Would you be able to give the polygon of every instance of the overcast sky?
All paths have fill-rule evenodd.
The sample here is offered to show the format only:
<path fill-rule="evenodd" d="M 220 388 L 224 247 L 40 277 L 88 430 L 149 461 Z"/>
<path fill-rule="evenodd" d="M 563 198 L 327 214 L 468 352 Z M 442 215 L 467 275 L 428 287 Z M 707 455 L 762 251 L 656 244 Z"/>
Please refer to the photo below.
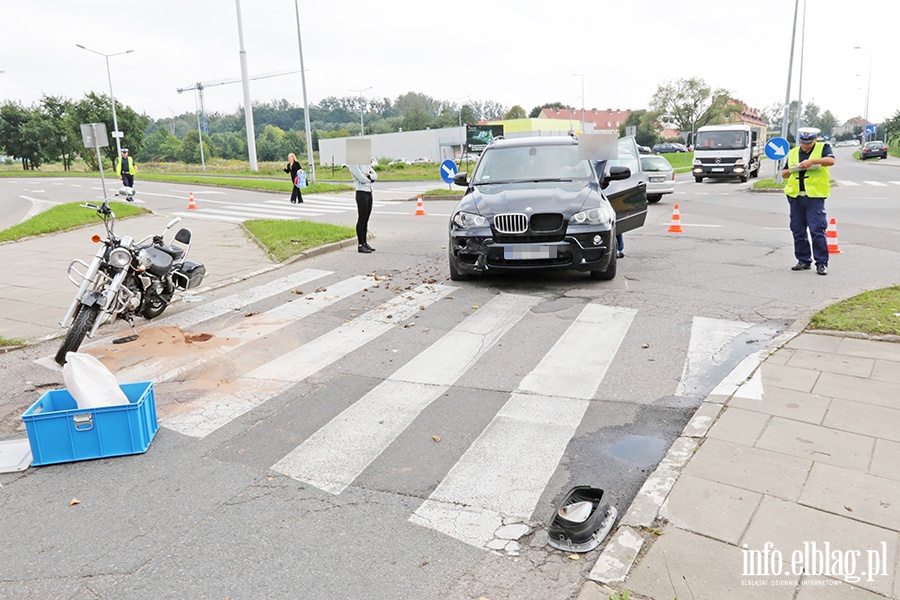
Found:
<path fill-rule="evenodd" d="M 393 99 L 412 90 L 440 100 L 469 99 L 521 106 L 527 111 L 543 103 L 559 101 L 580 108 L 583 76 L 585 108 L 646 109 L 658 85 L 681 78 L 700 77 L 714 88 L 724 88 L 757 110 L 785 100 L 795 0 L 571 0 L 559 3 L 528 0 L 390 0 L 383 2 L 372 0 L 300 1 L 300 19 L 309 103 L 313 104 L 329 96 L 349 96 L 366 87 L 364 97 Z M 80 99 L 87 91 L 110 93 L 104 57 L 76 48 L 78 43 L 103 53 L 135 52 L 109 59 L 115 98 L 154 119 L 196 110 L 194 92 L 178 94 L 176 88 L 242 76 L 235 0 L 78 1 L 64 0 L 0 0 L 0 87 L 0 100 L 18 100 L 29 106 L 44 94 Z M 900 0 L 801 0 L 791 94 L 830 110 L 842 121 L 864 113 L 871 55 L 868 119 L 875 122 L 900 111 L 899 51 L 893 31 L 900 20 Z M 243 0 L 241 6 L 249 75 L 300 69 L 294 0 Z M 284 100 L 303 105 L 300 74 L 250 81 L 252 101 Z M 243 103 L 241 83 L 209 87 L 205 92 L 207 112 L 232 112 Z M 808 3 L 801 91 L 801 38 L 804 2 Z"/>

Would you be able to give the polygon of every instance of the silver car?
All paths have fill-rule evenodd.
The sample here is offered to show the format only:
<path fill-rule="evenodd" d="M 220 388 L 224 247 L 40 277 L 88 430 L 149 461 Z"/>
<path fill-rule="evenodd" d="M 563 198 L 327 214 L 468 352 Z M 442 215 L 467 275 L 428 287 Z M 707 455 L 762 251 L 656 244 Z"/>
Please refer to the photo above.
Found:
<path fill-rule="evenodd" d="M 640 155 L 641 168 L 647 178 L 647 199 L 649 203 L 655 203 L 659 202 L 663 194 L 669 194 L 674 193 L 675 189 L 674 176 L 674 171 L 669 161 L 664 157 L 656 155 Z"/>

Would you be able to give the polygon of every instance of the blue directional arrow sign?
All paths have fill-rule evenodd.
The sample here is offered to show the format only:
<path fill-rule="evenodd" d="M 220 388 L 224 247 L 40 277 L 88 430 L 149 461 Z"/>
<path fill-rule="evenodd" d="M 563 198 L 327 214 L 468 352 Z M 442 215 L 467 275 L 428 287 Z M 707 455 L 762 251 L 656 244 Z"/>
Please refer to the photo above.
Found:
<path fill-rule="evenodd" d="M 453 178 L 457 173 L 458 169 L 456 163 L 452 160 L 449 159 L 442 162 L 440 166 L 440 174 L 443 181 L 449 184 L 453 183 Z"/>
<path fill-rule="evenodd" d="M 866 125 L 865 128 L 865 134 L 867 135 L 876 134 L 878 131 L 878 126 L 876 125 Z"/>
<path fill-rule="evenodd" d="M 768 158 L 772 160 L 779 160 L 786 157 L 790 149 L 789 143 L 785 138 L 777 137 L 768 141 L 765 147 L 765 153 Z"/>

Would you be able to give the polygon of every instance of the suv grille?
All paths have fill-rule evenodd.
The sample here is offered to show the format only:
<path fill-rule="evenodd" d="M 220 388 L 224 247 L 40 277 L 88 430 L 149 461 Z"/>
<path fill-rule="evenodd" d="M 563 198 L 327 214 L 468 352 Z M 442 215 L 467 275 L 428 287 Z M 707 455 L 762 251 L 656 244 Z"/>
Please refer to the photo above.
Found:
<path fill-rule="evenodd" d="M 499 214 L 494 217 L 494 227 L 497 232 L 509 234 L 513 234 L 524 233 L 528 227 L 528 219 L 526 215 L 521 213 L 507 213 L 503 214 Z"/>

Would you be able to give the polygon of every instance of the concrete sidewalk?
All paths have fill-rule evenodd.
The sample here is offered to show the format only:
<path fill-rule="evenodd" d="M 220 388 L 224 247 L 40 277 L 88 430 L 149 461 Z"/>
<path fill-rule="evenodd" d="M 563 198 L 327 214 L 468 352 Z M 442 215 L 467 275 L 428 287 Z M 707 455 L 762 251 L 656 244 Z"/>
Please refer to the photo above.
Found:
<path fill-rule="evenodd" d="M 71 260 L 79 259 L 89 264 L 98 248 L 90 239 L 94 233 L 106 236 L 102 223 L 98 218 L 97 223 L 70 231 L 0 244 L 0 262 L 3 266 L 3 284 L 0 288 L 0 337 L 34 341 L 62 333 L 59 325 L 78 289 L 65 276 Z M 195 239 L 188 259 L 203 263 L 209 272 L 201 288 L 190 292 L 200 294 L 206 290 L 226 284 L 276 266 L 257 245 L 248 239 L 238 224 L 186 218 L 171 229 L 165 238 L 169 240 L 180 227 L 191 228 Z M 157 215 L 144 215 L 117 221 L 115 233 L 141 239 L 150 234 L 161 233 L 171 218 Z"/>
<path fill-rule="evenodd" d="M 606 599 L 614 590 L 629 590 L 631 598 L 710 600 L 764 599 L 769 600 L 871 600 L 900 597 L 900 371 L 900 343 L 801 332 L 785 343 L 783 338 L 756 360 L 764 362 L 756 370 L 752 360 L 746 361 L 709 396 L 638 495 L 595 564 L 578 600 Z"/>

